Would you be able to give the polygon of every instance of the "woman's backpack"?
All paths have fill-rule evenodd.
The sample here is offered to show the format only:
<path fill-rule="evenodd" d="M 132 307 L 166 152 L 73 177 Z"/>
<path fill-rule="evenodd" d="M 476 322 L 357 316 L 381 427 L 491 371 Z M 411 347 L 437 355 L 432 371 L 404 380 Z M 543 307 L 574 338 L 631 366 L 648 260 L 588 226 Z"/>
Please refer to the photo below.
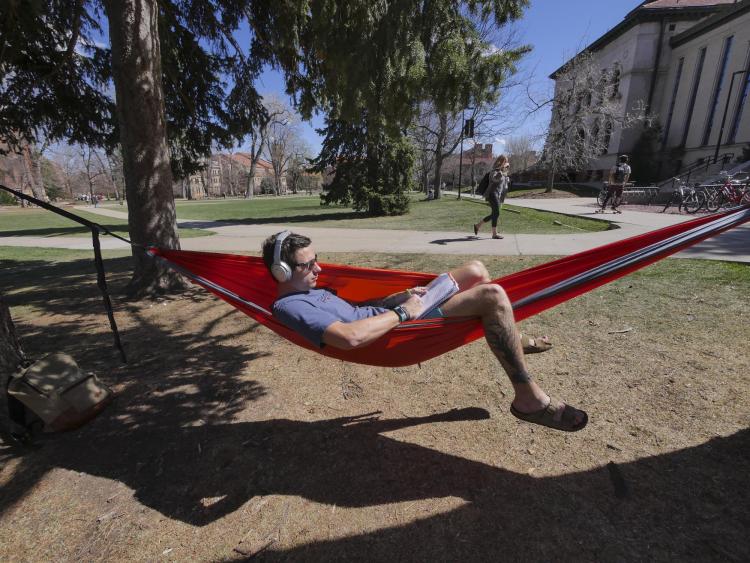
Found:
<path fill-rule="evenodd" d="M 477 187 L 475 191 L 476 195 L 484 196 L 489 186 L 489 182 L 490 172 L 487 172 L 484 176 Z"/>

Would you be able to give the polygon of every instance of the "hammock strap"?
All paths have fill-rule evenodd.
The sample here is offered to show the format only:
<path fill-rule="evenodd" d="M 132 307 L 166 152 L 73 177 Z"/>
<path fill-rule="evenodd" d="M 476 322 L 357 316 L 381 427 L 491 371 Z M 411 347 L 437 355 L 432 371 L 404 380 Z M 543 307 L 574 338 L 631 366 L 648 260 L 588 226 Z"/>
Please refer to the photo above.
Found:
<path fill-rule="evenodd" d="M 102 231 L 133 246 L 138 246 L 125 238 L 115 234 L 105 227 L 54 206 L 28 195 L 0 184 L 0 188 L 20 198 L 49 211 L 51 211 L 71 220 L 88 227 L 91 232 L 94 251 L 94 260 L 97 272 L 97 284 L 102 294 L 105 308 L 114 338 L 115 346 L 119 351 L 123 363 L 127 363 L 127 358 L 119 334 L 113 311 L 112 305 L 107 286 L 99 239 L 99 233 Z"/>
<path fill-rule="evenodd" d="M 656 242 L 648 246 L 612 260 L 588 271 L 576 275 L 518 300 L 513 303 L 514 309 L 529 305 L 540 300 L 554 296 L 576 287 L 616 273 L 633 265 L 658 256 L 663 256 L 677 251 L 683 246 L 687 246 L 720 230 L 725 230 L 738 225 L 750 219 L 750 208 L 745 208 L 706 224 L 697 226 L 690 230 L 673 236 L 663 241 Z"/>

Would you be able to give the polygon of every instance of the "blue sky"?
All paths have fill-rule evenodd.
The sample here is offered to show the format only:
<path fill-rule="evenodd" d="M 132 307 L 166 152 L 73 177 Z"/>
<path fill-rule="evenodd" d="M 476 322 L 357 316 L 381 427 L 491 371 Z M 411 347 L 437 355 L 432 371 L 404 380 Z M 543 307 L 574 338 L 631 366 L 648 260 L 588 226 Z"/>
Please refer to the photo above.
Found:
<path fill-rule="evenodd" d="M 567 59 L 621 21 L 627 13 L 640 4 L 640 0 L 532 0 L 523 18 L 514 24 L 520 43 L 531 45 L 533 49 L 522 61 L 519 68 L 521 76 L 533 76 L 530 89 L 537 92 L 551 91 L 552 82 L 547 77 Z M 259 79 L 257 87 L 262 94 L 275 94 L 285 100 L 283 80 L 278 73 L 269 69 Z M 545 129 L 549 119 L 549 110 L 536 112 L 533 117 L 525 120 L 511 135 L 538 134 Z M 322 116 L 316 116 L 310 123 L 301 123 L 302 134 L 313 155 L 319 152 L 322 139 L 314 130 L 323 126 Z M 526 114 L 526 108 L 518 106 L 507 109 L 514 114 L 512 121 L 517 123 L 519 117 Z M 497 153 L 502 152 L 504 139 L 477 139 L 483 143 L 493 142 Z M 107 32 L 105 20 L 101 22 L 105 37 Z"/>
<path fill-rule="evenodd" d="M 516 23 L 516 29 L 521 43 L 531 45 L 533 49 L 521 63 L 519 70 L 523 75 L 534 75 L 530 90 L 538 92 L 550 91 L 554 83 L 547 77 L 568 59 L 616 25 L 631 11 L 642 3 L 636 0 L 532 0 L 522 20 Z M 516 134 L 534 134 L 545 129 L 549 121 L 550 113 L 549 108 L 524 121 Z M 502 150 L 502 145 L 495 143 L 495 150 Z"/>
<path fill-rule="evenodd" d="M 525 76 L 533 72 L 534 80 L 532 90 L 541 91 L 551 88 L 552 83 L 547 77 L 571 56 L 620 22 L 626 14 L 641 3 L 637 0 L 532 0 L 523 18 L 515 24 L 520 43 L 532 45 L 533 50 L 523 61 L 519 69 Z M 549 121 L 549 111 L 544 111 L 525 121 L 514 134 L 534 134 L 543 129 Z M 283 83 L 279 75 L 271 70 L 263 74 L 259 87 L 260 92 L 276 92 L 283 97 Z M 322 118 L 316 118 L 311 124 L 303 123 L 303 134 L 314 154 L 319 151 L 321 140 L 313 129 L 322 127 Z M 494 140 L 484 138 L 483 142 L 494 142 L 496 152 L 502 152 L 503 144 Z M 525 113 L 524 108 L 515 108 L 519 115 Z"/>

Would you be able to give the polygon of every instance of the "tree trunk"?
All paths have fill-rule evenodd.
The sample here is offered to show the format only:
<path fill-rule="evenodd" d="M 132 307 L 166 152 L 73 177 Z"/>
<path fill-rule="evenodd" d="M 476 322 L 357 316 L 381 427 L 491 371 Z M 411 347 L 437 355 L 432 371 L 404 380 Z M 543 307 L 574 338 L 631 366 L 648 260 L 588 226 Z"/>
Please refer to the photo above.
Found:
<path fill-rule="evenodd" d="M 0 293 L 0 431 L 4 433 L 17 432 L 17 428 L 10 419 L 6 391 L 10 377 L 17 369 L 25 359 L 24 355 L 20 347 L 8 306 Z"/>
<path fill-rule="evenodd" d="M 247 184 L 245 194 L 245 199 L 249 199 L 253 197 L 254 193 L 255 181 L 255 163 L 252 163 L 250 171 L 247 177 Z"/>
<path fill-rule="evenodd" d="M 4 299 L 2 294 L 0 294 L 0 372 L 3 376 L 12 374 L 25 358 L 19 344 L 8 306 Z"/>
<path fill-rule="evenodd" d="M 158 23 L 158 0 L 105 0 L 104 5 L 108 20 L 112 55 L 112 65 L 116 96 L 117 117 L 120 129 L 124 173 L 128 206 L 129 230 L 132 242 L 139 245 L 153 244 L 170 249 L 180 249 L 176 218 L 167 138 Z M 145 255 L 142 248 L 133 247 L 135 269 L 128 289 L 131 294 L 142 295 L 176 289 L 185 286 L 181 277 L 160 262 Z"/>
<path fill-rule="evenodd" d="M 554 167 L 554 163 L 553 163 L 549 170 L 545 192 L 546 193 L 550 193 L 553 191 L 555 171 Z"/>
<path fill-rule="evenodd" d="M 435 186 L 434 191 L 434 199 L 439 199 L 441 196 L 441 177 L 444 145 L 447 132 L 447 115 L 443 114 L 439 114 L 439 129 L 436 141 L 435 152 L 435 165 L 434 182 Z"/>

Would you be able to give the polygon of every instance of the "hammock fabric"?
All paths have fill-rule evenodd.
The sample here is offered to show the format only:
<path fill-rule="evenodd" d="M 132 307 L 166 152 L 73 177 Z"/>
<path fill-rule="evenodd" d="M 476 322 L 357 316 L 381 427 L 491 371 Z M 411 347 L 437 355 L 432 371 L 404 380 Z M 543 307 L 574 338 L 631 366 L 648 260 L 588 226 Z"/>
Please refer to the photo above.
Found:
<path fill-rule="evenodd" d="M 484 336 L 481 322 L 476 318 L 450 318 L 412 321 L 403 323 L 367 347 L 351 350 L 341 350 L 329 346 L 318 348 L 274 319 L 270 311 L 276 296 L 276 284 L 260 258 L 227 254 L 169 250 L 150 247 L 147 253 L 165 259 L 172 267 L 283 337 L 302 347 L 345 361 L 377 366 L 396 367 L 416 364 L 440 355 Z M 493 280 L 504 288 L 512 302 L 516 321 L 520 321 L 675 253 L 703 240 L 750 220 L 750 206 L 744 206 L 653 231 L 589 250 Z M 418 285 L 424 285 L 434 278 L 435 274 L 377 269 L 369 269 L 333 264 L 321 264 L 322 271 L 318 279 L 318 286 L 332 288 L 342 298 L 354 302 L 379 298 Z"/>

